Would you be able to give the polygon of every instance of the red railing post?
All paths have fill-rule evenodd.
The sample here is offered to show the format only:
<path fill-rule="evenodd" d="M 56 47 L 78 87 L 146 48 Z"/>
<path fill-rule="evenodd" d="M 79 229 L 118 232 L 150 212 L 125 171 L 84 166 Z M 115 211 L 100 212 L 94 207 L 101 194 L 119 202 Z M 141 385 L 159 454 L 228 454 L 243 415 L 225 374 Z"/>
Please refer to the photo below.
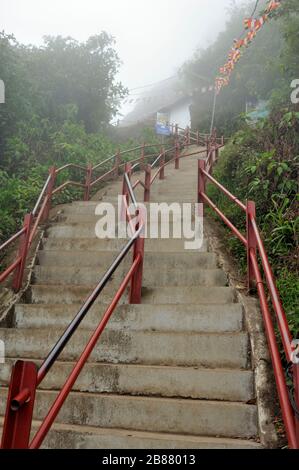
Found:
<path fill-rule="evenodd" d="M 200 216 L 203 217 L 204 213 L 204 199 L 202 198 L 202 194 L 205 194 L 206 184 L 206 178 L 202 171 L 204 170 L 205 172 L 206 168 L 206 164 L 205 160 L 198 159 L 198 194 L 197 199 L 198 203 L 202 204 L 200 211 Z"/>
<path fill-rule="evenodd" d="M 84 201 L 88 201 L 90 197 L 90 187 L 92 176 L 92 165 L 88 163 L 87 168 L 85 184 L 84 199 Z"/>
<path fill-rule="evenodd" d="M 178 140 L 175 145 L 175 169 L 179 169 L 180 160 L 179 156 L 180 158 L 180 148 Z"/>
<path fill-rule="evenodd" d="M 24 234 L 21 237 L 19 247 L 19 256 L 21 260 L 16 270 L 13 281 L 12 285 L 14 292 L 18 292 L 22 286 L 24 272 L 29 246 L 30 235 L 32 220 L 33 218 L 31 213 L 25 215 L 24 220 L 23 226 L 25 230 Z"/>
<path fill-rule="evenodd" d="M 122 187 L 122 195 L 125 199 L 128 206 L 129 203 L 129 193 L 126 180 L 125 178 L 125 174 L 127 174 L 130 179 L 131 175 L 131 163 L 127 162 L 125 165 L 124 170 L 123 182 Z M 122 199 L 121 215 L 121 219 L 124 221 L 128 220 L 127 219 L 127 214 L 125 205 L 123 200 Z"/>
<path fill-rule="evenodd" d="M 128 200 L 128 190 L 126 181 L 125 176 L 123 179 L 122 194 L 123 195 L 127 197 Z M 130 179 L 131 175 L 131 163 L 127 162 L 125 165 L 124 170 L 124 174 L 127 174 Z"/>
<path fill-rule="evenodd" d="M 254 271 L 252 265 L 250 253 L 253 249 L 256 254 L 257 243 L 256 239 L 252 225 L 251 221 L 251 217 L 255 218 L 256 215 L 255 202 L 251 201 L 247 201 L 246 206 L 246 220 L 247 242 L 247 280 L 248 292 L 252 288 L 255 280 Z"/>
<path fill-rule="evenodd" d="M 9 387 L 6 409 L 1 446 L 2 449 L 28 449 L 31 428 L 37 381 L 37 366 L 32 362 L 18 360 L 13 367 Z"/>
<path fill-rule="evenodd" d="M 177 139 L 178 137 L 178 124 L 175 124 L 175 135 Z"/>
<path fill-rule="evenodd" d="M 165 163 L 165 153 L 163 147 L 161 150 L 161 155 L 160 162 L 159 167 L 160 165 L 159 179 L 161 180 L 165 179 L 164 165 Z"/>
<path fill-rule="evenodd" d="M 134 244 L 133 255 L 133 262 L 135 261 L 137 256 L 140 255 L 140 261 L 136 270 L 132 277 L 131 281 L 130 296 L 129 300 L 130 304 L 141 304 L 142 286 L 143 265 L 144 253 L 144 243 L 145 241 L 144 236 L 139 236 L 136 240 Z M 138 229 L 142 222 L 139 211 L 138 213 L 138 221 L 136 229 Z"/>
<path fill-rule="evenodd" d="M 151 165 L 149 164 L 145 166 L 145 172 L 144 191 L 144 202 L 149 202 L 150 200 L 151 179 Z"/>
<path fill-rule="evenodd" d="M 51 207 L 51 205 L 52 195 L 55 183 L 56 175 L 56 170 L 54 166 L 49 169 L 50 179 L 47 190 L 47 192 L 46 196 L 48 200 L 44 210 L 44 213 L 42 217 L 42 221 L 44 221 L 48 219 L 49 214 Z"/>

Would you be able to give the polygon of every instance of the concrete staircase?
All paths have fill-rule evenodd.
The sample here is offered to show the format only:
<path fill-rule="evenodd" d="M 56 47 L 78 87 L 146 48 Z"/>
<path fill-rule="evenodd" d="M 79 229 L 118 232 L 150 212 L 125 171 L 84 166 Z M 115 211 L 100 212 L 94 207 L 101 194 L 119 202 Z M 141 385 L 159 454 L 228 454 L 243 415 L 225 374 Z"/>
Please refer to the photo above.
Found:
<path fill-rule="evenodd" d="M 257 437 L 257 409 L 254 400 L 255 395 L 248 334 L 244 329 L 242 306 L 237 303 L 234 290 L 228 286 L 225 274 L 217 265 L 217 256 L 209 250 L 208 239 L 199 251 L 186 251 L 182 240 L 168 240 L 158 239 L 145 241 L 144 285 L 141 305 L 127 305 L 127 297 L 123 298 L 57 418 L 54 426 L 44 442 L 44 447 L 59 448 L 260 448 Z M 5 407 L 6 387 L 12 362 L 17 358 L 29 358 L 40 364 L 93 287 L 124 244 L 124 240 L 101 240 L 96 238 L 94 228 L 98 218 L 94 215 L 96 200 L 87 203 L 79 202 L 61 206 L 55 221 L 50 224 L 38 255 L 38 262 L 34 269 L 33 282 L 24 302 L 15 306 L 15 327 L 0 330 L 0 338 L 5 340 L 7 363 L 0 366 L 0 379 L 4 385 L 1 390 L 0 413 L 3 417 Z M 130 255 L 108 285 L 53 368 L 42 383 L 37 394 L 34 429 L 45 415 L 55 397 L 117 288 L 131 261 Z M 152 187 L 152 201 L 181 202 L 194 202 L 196 197 L 197 160 L 192 158 L 181 162 L 180 171 L 167 167 L 165 181 L 156 181 Z M 116 203 L 116 196 L 120 192 L 121 182 L 117 180 L 99 193 L 98 199 Z M 141 193 L 136 190 L 137 200 L 142 201 Z"/>

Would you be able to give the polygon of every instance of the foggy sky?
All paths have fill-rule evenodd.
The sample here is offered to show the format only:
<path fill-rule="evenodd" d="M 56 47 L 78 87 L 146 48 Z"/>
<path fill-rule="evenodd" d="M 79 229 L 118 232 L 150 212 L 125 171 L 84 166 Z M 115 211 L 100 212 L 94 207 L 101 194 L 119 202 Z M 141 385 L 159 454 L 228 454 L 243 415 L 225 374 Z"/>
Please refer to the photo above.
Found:
<path fill-rule="evenodd" d="M 231 0 L 85 0 L 0 0 L 0 29 L 8 33 L 13 33 L 18 41 L 27 44 L 40 45 L 44 35 L 55 35 L 70 36 L 83 42 L 90 36 L 104 30 L 113 35 L 116 40 L 116 48 L 123 64 L 118 78 L 130 89 L 158 81 L 173 75 L 186 59 L 190 58 L 197 46 L 205 47 L 215 39 L 218 33 L 224 26 L 227 8 L 232 4 Z"/>

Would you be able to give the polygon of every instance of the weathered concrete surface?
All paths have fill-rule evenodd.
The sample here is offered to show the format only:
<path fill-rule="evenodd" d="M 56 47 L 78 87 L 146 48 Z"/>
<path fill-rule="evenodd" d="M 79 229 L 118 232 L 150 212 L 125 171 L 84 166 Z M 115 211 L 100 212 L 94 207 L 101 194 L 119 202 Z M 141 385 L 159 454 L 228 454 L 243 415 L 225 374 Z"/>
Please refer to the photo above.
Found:
<path fill-rule="evenodd" d="M 200 304 L 163 304 L 159 305 L 143 304 L 141 305 L 122 305 L 117 308 L 108 324 L 107 328 L 126 330 L 131 329 L 138 330 L 199 332 L 224 332 L 241 331 L 243 327 L 243 314 L 241 306 L 237 304 L 211 305 Z M 76 306 L 72 304 L 18 304 L 15 309 L 15 323 L 18 328 L 27 328 L 66 327 L 73 318 L 76 312 Z M 98 305 L 94 305 L 82 323 L 86 329 L 93 329 L 103 312 L 103 308 Z"/>
<path fill-rule="evenodd" d="M 222 369 L 206 369 L 194 367 L 160 366 L 148 365 L 93 363 L 87 363 L 82 374 L 78 378 L 73 389 L 77 391 L 104 393 L 114 393 L 149 396 L 158 396 L 216 400 L 235 401 L 247 402 L 254 397 L 253 378 L 253 372 L 249 370 Z M 55 364 L 46 378 L 41 384 L 41 388 L 57 390 L 64 384 L 66 378 L 74 367 L 74 363 L 60 361 Z M 0 370 L 0 382 L 7 384 L 14 359 L 8 361 Z M 41 360 L 35 360 L 39 365 Z"/>
<path fill-rule="evenodd" d="M 145 253 L 142 305 L 128 307 L 126 293 L 76 383 L 74 389 L 58 416 L 57 423 L 44 443 L 44 447 L 73 448 L 258 448 L 258 418 L 260 414 L 255 403 L 254 373 L 251 369 L 250 341 L 245 326 L 243 309 L 238 301 L 235 288 L 227 285 L 227 275 L 218 266 L 218 261 L 210 247 L 209 235 L 204 227 L 205 240 L 200 250 L 184 251 L 184 240 L 145 240 Z M 99 240 L 95 234 L 95 222 L 99 216 L 93 215 L 97 200 L 87 203 L 79 202 L 62 206 L 51 213 L 51 223 L 41 244 L 30 288 L 16 306 L 12 319 L 14 328 L 0 329 L 0 338 L 5 340 L 8 362 L 0 370 L 0 381 L 7 382 L 13 360 L 17 358 L 31 358 L 39 363 L 47 354 L 107 268 L 126 240 Z M 47 410 L 107 307 L 130 263 L 130 256 L 108 284 L 42 384 L 37 396 L 34 418 L 41 420 Z M 152 188 L 152 201 L 196 202 L 197 160 L 182 160 L 180 172 L 167 166 L 166 181 L 156 181 Z M 122 181 L 116 181 L 98 194 L 98 199 L 116 204 Z M 5 389 L 1 390 L 0 411 L 3 416 Z M 136 189 L 136 195 L 139 201 L 143 191 Z"/>
<path fill-rule="evenodd" d="M 55 423 L 51 429 L 43 444 L 43 448 L 58 449 L 189 449 L 258 449 L 262 446 L 252 440 L 209 437 L 205 436 L 195 436 L 180 434 L 172 434 L 131 430 L 102 428 L 89 426 Z M 40 422 L 33 421 L 32 437 L 40 425 Z"/>
<path fill-rule="evenodd" d="M 127 330 L 126 331 L 107 329 L 103 333 L 99 342 L 93 351 L 90 357 L 92 361 L 100 361 L 130 363 L 157 364 L 216 367 L 244 368 L 248 367 L 248 349 L 249 345 L 247 333 L 191 333 Z M 64 330 L 48 329 L 31 329 L 0 329 L 0 339 L 4 341 L 6 346 L 6 356 L 15 358 L 21 350 L 23 357 L 44 358 L 50 350 L 54 342 L 58 339 Z M 79 329 L 59 357 L 64 360 L 75 360 L 83 349 L 91 334 L 88 330 Z"/>
<path fill-rule="evenodd" d="M 235 291 L 229 287 L 211 287 L 207 288 L 202 286 L 193 286 L 189 287 L 184 285 L 180 288 L 169 286 L 164 287 L 143 288 L 143 292 L 142 303 L 149 304 L 219 304 L 233 303 L 235 300 Z M 31 284 L 31 299 L 33 303 L 82 303 L 87 297 L 95 286 L 96 280 L 92 285 L 87 285 L 35 284 Z M 97 303 L 106 303 L 111 300 L 116 290 L 116 284 L 109 283 L 103 291 Z M 126 298 L 122 298 L 120 303 L 126 302 Z"/>
<path fill-rule="evenodd" d="M 178 286 L 184 285 L 197 286 L 225 286 L 227 282 L 226 276 L 222 270 L 218 269 L 207 269 L 193 268 L 182 270 L 177 267 L 169 267 L 166 265 L 161 265 L 161 267 L 154 267 L 145 271 L 143 276 L 144 286 L 148 287 L 169 286 L 167 285 Z M 99 278 L 105 274 L 106 269 L 93 267 L 91 268 L 78 266 L 76 267 L 46 266 L 35 266 L 34 273 L 34 279 L 39 284 L 55 284 L 59 281 L 61 284 L 86 285 L 90 285 L 97 282 Z M 122 264 L 114 274 L 111 282 L 115 282 L 115 288 L 125 276 L 129 269 L 129 265 Z"/>
<path fill-rule="evenodd" d="M 101 251 L 119 251 L 125 245 L 126 241 L 125 239 L 112 239 L 84 238 L 48 237 L 43 239 L 43 252 L 54 250 L 61 250 L 65 253 L 69 250 L 83 250 L 87 252 L 96 250 Z M 146 239 L 145 248 L 146 253 L 154 252 L 165 253 L 171 252 L 172 253 L 186 253 L 184 246 L 184 240 L 178 239 Z M 204 239 L 201 251 L 207 251 L 207 239 Z M 193 253 L 198 253 L 198 250 L 187 250 Z"/>
<path fill-rule="evenodd" d="M 63 406 L 55 421 L 69 424 L 129 429 L 142 431 L 161 432 L 180 434 L 250 438 L 256 435 L 257 429 L 257 415 L 255 406 L 234 402 L 191 400 L 171 398 L 141 397 L 135 396 L 76 392 L 72 392 L 68 398 L 67 404 Z M 42 419 L 55 399 L 56 393 L 51 391 L 38 391 L 36 399 L 34 417 L 38 416 Z M 3 414 L 6 393 L 1 389 L 0 396 L 0 413 Z"/>

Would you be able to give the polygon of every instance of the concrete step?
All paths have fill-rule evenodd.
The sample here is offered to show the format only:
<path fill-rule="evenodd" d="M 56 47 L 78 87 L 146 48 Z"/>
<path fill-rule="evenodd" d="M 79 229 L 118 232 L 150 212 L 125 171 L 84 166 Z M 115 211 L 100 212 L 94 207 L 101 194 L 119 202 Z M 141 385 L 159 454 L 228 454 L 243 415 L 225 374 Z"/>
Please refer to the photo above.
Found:
<path fill-rule="evenodd" d="M 195 286 L 225 286 L 227 283 L 227 278 L 224 272 L 220 269 L 201 269 L 195 268 L 187 269 L 162 265 L 160 268 L 157 266 L 150 269 L 144 269 L 143 274 L 143 285 L 149 287 L 154 287 L 171 285 L 176 286 L 186 285 Z M 59 282 L 66 284 L 71 284 L 88 285 L 98 282 L 109 267 L 108 263 L 105 267 L 100 265 L 98 268 L 80 267 L 79 266 L 67 267 L 51 265 L 34 266 L 34 279 L 37 284 L 55 284 Z M 122 263 L 118 268 L 111 279 L 111 283 L 118 286 L 125 276 L 129 269 L 129 263 Z"/>
<path fill-rule="evenodd" d="M 186 210 L 183 206 L 178 203 L 171 204 L 165 201 L 163 205 L 162 204 L 158 206 L 151 204 L 151 206 L 143 203 L 139 206 L 145 208 L 144 216 L 148 222 L 151 221 L 158 221 L 162 213 L 166 221 L 170 221 L 170 223 L 179 222 L 183 220 L 189 221 L 191 216 L 191 220 L 194 220 L 194 208 Z M 57 215 L 57 219 L 59 222 L 72 223 L 95 223 L 103 217 L 103 208 L 101 208 L 101 204 L 105 204 L 105 209 L 107 204 L 111 205 L 114 209 L 115 222 L 117 219 L 122 206 L 118 201 L 103 201 L 98 204 L 99 207 L 97 213 L 95 211 L 97 207 L 95 205 L 95 210 L 86 212 L 79 211 L 65 210 Z M 135 208 L 132 203 L 130 210 L 131 215 L 135 214 Z M 104 214 L 106 216 L 105 211 Z"/>
<path fill-rule="evenodd" d="M 116 308 L 108 324 L 111 328 L 125 330 L 129 329 L 140 330 L 167 331 L 204 332 L 224 332 L 241 331 L 243 327 L 243 314 L 241 304 L 212 305 L 195 305 L 189 304 L 179 305 L 151 305 L 147 304 L 135 305 L 122 305 Z M 17 328 L 53 328 L 66 327 L 71 321 L 77 312 L 79 305 L 55 304 L 16 304 L 15 309 L 15 324 Z M 86 329 L 94 329 L 105 307 L 96 304 L 90 310 L 83 323 Z"/>
<path fill-rule="evenodd" d="M 57 251 L 61 250 L 66 251 L 71 250 L 106 251 L 119 251 L 125 245 L 126 241 L 125 239 L 113 239 L 83 238 L 74 238 L 52 237 L 42 239 L 42 248 L 44 252 L 53 250 Z M 203 244 L 201 250 L 185 250 L 184 244 L 184 240 L 180 239 L 147 239 L 145 243 L 145 252 L 163 253 L 174 252 L 179 253 L 192 252 L 190 253 L 204 252 L 208 251 L 208 243 L 207 239 L 203 239 Z"/>
<path fill-rule="evenodd" d="M 93 221 L 87 221 L 85 220 L 80 223 L 71 223 L 61 222 L 51 226 L 46 231 L 47 237 L 64 238 L 90 238 L 94 239 L 99 237 L 96 236 L 96 222 L 100 219 L 95 217 Z M 162 232 L 160 224 L 152 223 L 152 229 L 148 228 L 145 236 L 146 240 L 150 239 L 163 239 L 170 240 L 177 239 L 184 241 L 182 236 L 183 232 L 182 222 L 178 222 L 174 224 L 171 222 L 169 223 L 163 224 L 163 230 Z M 115 222 L 115 231 L 107 238 L 113 238 L 118 236 L 117 225 Z M 150 227 L 149 221 L 146 227 Z M 194 230 L 193 225 L 190 229 Z M 189 223 L 186 229 L 189 229 Z"/>
<path fill-rule="evenodd" d="M 252 438 L 257 434 L 257 413 L 256 406 L 232 402 L 207 401 L 184 399 L 128 396 L 124 395 L 103 394 L 78 392 L 71 392 L 56 419 L 56 422 L 77 425 L 138 430 L 139 431 L 173 433 L 177 434 L 227 437 Z M 53 391 L 38 391 L 34 409 L 34 419 L 43 419 L 55 398 L 57 393 Z M 4 413 L 6 391 L 2 389 L 0 393 L 1 398 L 0 405 L 0 414 Z"/>
<path fill-rule="evenodd" d="M 240 332 L 226 333 L 203 333 L 143 331 L 106 329 L 103 333 L 98 343 L 90 357 L 90 361 L 97 362 L 129 363 L 140 364 L 214 367 L 246 369 L 248 365 L 248 357 L 249 343 L 247 333 Z M 27 358 L 45 358 L 64 331 L 60 329 L 49 328 L 33 329 L 27 328 L 25 329 L 0 329 L 0 339 L 4 341 L 6 356 L 12 358 L 21 356 Z M 87 343 L 91 335 L 91 330 L 79 328 L 61 355 L 60 360 L 74 361 Z"/>
<path fill-rule="evenodd" d="M 253 440 L 200 436 L 151 432 L 111 428 L 102 428 L 90 426 L 70 425 L 59 423 L 54 423 L 51 428 L 41 447 L 43 449 L 189 449 L 262 449 L 261 445 Z M 32 438 L 40 426 L 41 422 L 34 420 L 32 424 Z M 0 429 L 4 419 L 0 417 Z"/>
<path fill-rule="evenodd" d="M 109 203 L 113 205 L 116 210 L 122 203 L 122 196 L 119 201 L 119 196 L 115 195 L 116 196 L 104 196 L 101 200 L 95 201 L 91 201 L 84 203 L 79 204 L 78 202 L 74 202 L 70 204 L 60 205 L 62 206 L 57 207 L 58 215 L 74 215 L 72 216 L 79 215 L 77 216 L 86 215 L 95 215 L 96 208 L 102 203 Z M 175 213 L 182 212 L 184 208 L 179 201 L 179 205 L 171 206 Z M 144 202 L 139 199 L 138 204 L 144 206 L 149 211 L 151 206 L 151 202 Z M 192 195 L 194 195 L 194 191 L 192 191 Z M 160 202 L 163 203 L 163 201 Z"/>
<path fill-rule="evenodd" d="M 84 267 L 95 268 L 103 267 L 107 268 L 115 260 L 120 251 L 88 250 L 74 250 L 70 251 L 60 250 L 56 251 L 53 250 L 49 251 L 38 251 L 38 264 L 43 265 L 69 267 Z M 189 269 L 193 268 L 202 269 L 206 269 L 217 268 L 217 258 L 215 254 L 206 252 L 202 253 L 192 253 L 187 250 L 183 253 L 170 252 L 168 253 L 160 253 L 158 257 L 154 252 L 147 253 L 144 260 L 144 270 L 156 268 L 159 269 L 165 267 L 172 270 L 179 269 Z M 132 261 L 132 256 L 128 255 L 124 261 L 128 266 Z"/>
<path fill-rule="evenodd" d="M 252 440 L 237 439 L 219 438 L 201 436 L 183 435 L 162 433 L 138 432 L 138 431 L 89 427 L 90 426 L 80 426 L 57 424 L 50 432 L 43 445 L 45 448 L 94 449 L 189 449 L 258 449 L 262 446 Z"/>
<path fill-rule="evenodd" d="M 114 393 L 132 395 L 174 397 L 246 402 L 254 398 L 253 379 L 253 372 L 249 370 L 225 369 L 204 369 L 189 367 L 129 365 L 121 364 L 87 363 L 78 378 L 73 388 L 76 391 L 98 393 Z M 42 382 L 39 388 L 51 390 L 60 390 L 75 364 L 74 363 L 58 361 L 52 368 L 50 372 Z M 7 385 L 9 381 L 11 368 L 16 359 L 8 359 L 0 369 L 0 383 Z M 33 360 L 40 366 L 41 360 Z"/>
<path fill-rule="evenodd" d="M 207 288 L 202 286 L 180 286 L 179 288 L 175 286 L 157 288 L 142 288 L 142 304 L 218 304 L 234 303 L 236 298 L 234 289 L 230 287 L 211 287 Z M 94 288 L 95 284 L 88 286 L 86 285 L 36 284 L 31 285 L 28 297 L 34 303 L 41 303 L 45 304 L 53 303 L 64 304 L 81 303 L 87 298 Z M 105 303 L 110 302 L 116 291 L 116 286 L 109 283 L 104 289 L 98 298 L 96 302 Z M 123 303 L 127 301 L 125 293 L 119 303 Z"/>

